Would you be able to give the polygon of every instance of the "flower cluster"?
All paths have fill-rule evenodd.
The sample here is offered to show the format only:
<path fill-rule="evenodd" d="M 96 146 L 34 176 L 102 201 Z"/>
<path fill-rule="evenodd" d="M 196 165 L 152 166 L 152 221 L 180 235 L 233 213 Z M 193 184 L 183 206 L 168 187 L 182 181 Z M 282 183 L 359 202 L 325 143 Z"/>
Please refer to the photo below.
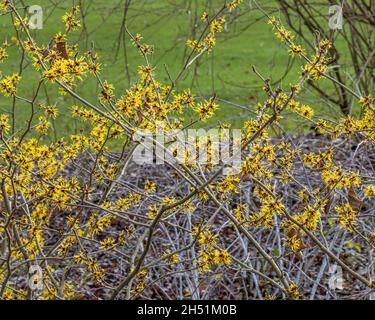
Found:
<path fill-rule="evenodd" d="M 212 121 L 220 101 L 215 93 L 202 97 L 194 95 L 190 89 L 180 90 L 176 82 L 199 56 L 212 50 L 218 33 L 224 30 L 226 17 L 239 7 L 241 0 L 226 3 L 216 15 L 203 14 L 204 29 L 199 40 L 188 40 L 186 44 L 193 49 L 176 81 L 166 84 L 157 80 L 156 67 L 151 64 L 154 47 L 144 43 L 141 34 L 129 35 L 134 45 L 144 59 L 144 64 L 138 67 L 137 79 L 123 91 L 109 79 L 102 79 L 100 59 L 94 50 L 81 54 L 69 38 L 72 31 L 80 27 L 79 14 L 81 9 L 77 6 L 63 16 L 65 31 L 56 34 L 47 46 L 39 46 L 28 32 L 19 32 L 14 42 L 38 74 L 36 89 L 58 87 L 64 99 L 46 102 L 36 94 L 33 99 L 19 95 L 20 76 L 17 72 L 0 79 L 0 92 L 6 97 L 30 106 L 30 118 L 22 125 L 15 122 L 14 113 L 0 114 L 0 240 L 0 295 L 1 299 L 30 298 L 47 299 L 114 298 L 123 293 L 129 298 L 142 297 L 147 290 L 161 292 L 154 284 L 176 274 L 194 275 L 186 282 L 192 288 L 212 274 L 220 285 L 220 275 L 230 278 L 240 272 L 253 273 L 257 293 L 268 300 L 280 297 L 299 299 L 303 297 L 303 286 L 298 282 L 300 271 L 292 272 L 286 277 L 287 270 L 295 270 L 305 253 L 324 255 L 342 265 L 346 262 L 331 248 L 339 241 L 327 242 L 332 233 L 341 238 L 342 229 L 346 229 L 345 237 L 360 238 L 364 245 L 374 243 L 374 227 L 363 222 L 371 213 L 375 192 L 373 174 L 373 158 L 368 157 L 362 169 L 353 166 L 362 147 L 370 148 L 375 140 L 375 117 L 374 98 L 368 94 L 357 98 L 361 112 L 334 120 L 321 117 L 314 103 L 308 104 L 300 94 L 306 81 L 317 81 L 329 74 L 327 53 L 331 48 L 330 40 L 319 40 L 311 57 L 305 49 L 295 42 L 295 36 L 273 16 L 269 20 L 279 38 L 293 56 L 305 61 L 297 81 L 285 89 L 262 78 L 265 97 L 252 111 L 256 116 L 247 116 L 240 135 L 241 163 L 237 171 L 224 175 L 225 164 L 211 164 L 216 155 L 212 136 L 201 139 L 194 137 L 187 142 L 193 147 L 184 152 L 184 161 L 177 164 L 168 158 L 162 170 L 133 166 L 131 160 L 137 148 L 145 142 L 133 139 L 139 130 L 151 133 L 153 145 L 157 145 L 160 131 L 167 136 L 167 146 L 174 157 L 180 143 L 174 132 L 197 123 L 203 125 Z M 316 149 L 294 142 L 293 136 L 283 130 L 283 118 L 292 113 L 298 116 L 298 120 L 313 126 L 324 139 L 324 145 Z M 62 115 L 73 118 L 77 129 L 73 134 L 64 133 L 63 137 L 49 140 L 53 125 Z M 45 287 L 35 293 L 22 281 L 17 281 L 31 264 L 35 264 L 43 270 L 37 281 Z M 337 158 L 340 153 L 338 145 L 356 138 L 351 164 L 344 166 Z M 94 98 L 81 96 L 77 87 L 88 78 L 95 82 L 98 90 Z M 4 13 L 9 10 L 16 16 L 16 30 L 27 31 L 27 26 L 9 1 L 1 1 L 0 8 Z M 375 283 L 348 265 L 347 270 L 365 287 L 373 287 Z M 205 164 L 191 162 L 201 150 L 207 150 Z M 7 58 L 6 45 L 0 48 L 0 61 Z M 94 294 L 82 297 L 83 288 L 96 289 Z M 59 107 L 62 102 L 72 111 L 66 115 Z M 227 148 L 232 149 L 236 141 L 232 140 Z M 231 128 L 226 124 L 220 123 L 220 128 Z"/>

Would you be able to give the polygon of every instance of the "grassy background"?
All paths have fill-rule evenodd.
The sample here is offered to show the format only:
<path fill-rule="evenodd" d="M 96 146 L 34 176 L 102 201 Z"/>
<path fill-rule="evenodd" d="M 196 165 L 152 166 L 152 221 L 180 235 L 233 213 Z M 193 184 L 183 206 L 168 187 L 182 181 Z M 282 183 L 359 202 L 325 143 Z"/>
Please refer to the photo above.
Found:
<path fill-rule="evenodd" d="M 197 96 L 208 96 L 214 93 L 221 99 L 253 109 L 262 94 L 262 81 L 250 70 L 254 64 L 261 74 L 285 87 L 297 80 L 301 63 L 298 59 L 291 61 L 285 48 L 276 38 L 261 13 L 244 1 L 240 16 L 235 23 L 228 24 L 227 28 L 219 37 L 214 51 L 198 60 L 177 85 L 178 90 L 190 87 Z M 131 33 L 142 33 L 145 42 L 154 45 L 155 51 L 152 62 L 156 67 L 156 74 L 159 81 L 169 83 L 167 70 L 173 78 L 177 75 L 187 54 L 185 43 L 187 39 L 191 38 L 196 24 L 201 24 L 199 18 L 204 11 L 213 14 L 222 6 L 223 0 L 189 0 L 137 0 L 131 2 L 127 16 L 127 25 Z M 137 67 L 144 62 L 131 44 L 127 34 L 124 39 L 120 33 L 123 17 L 124 1 L 79 1 L 86 17 L 82 22 L 83 28 L 75 32 L 70 39 L 70 43 L 78 43 L 80 52 L 87 51 L 93 43 L 102 61 L 102 77 L 115 85 L 117 97 L 121 95 L 129 86 L 137 80 Z M 44 29 L 34 30 L 33 34 L 39 45 L 46 45 L 55 33 L 65 29 L 60 17 L 71 5 L 72 1 L 39 1 L 26 1 L 26 5 L 39 4 L 44 10 Z M 55 123 L 56 133 L 48 139 L 53 139 L 68 132 L 75 132 L 83 126 L 69 117 L 70 107 L 75 103 L 72 98 L 59 96 L 57 86 L 47 84 L 37 101 L 57 105 L 61 114 Z M 223 102 L 214 121 L 232 122 L 237 127 L 249 116 L 246 111 L 235 107 L 229 103 Z M 38 76 L 25 59 L 19 95 L 31 98 L 35 92 Z M 20 70 L 19 54 L 14 46 L 8 49 L 10 59 L 0 66 L 1 72 L 6 75 Z M 87 79 L 78 87 L 78 92 L 91 102 L 96 104 L 97 84 L 91 79 Z M 30 113 L 30 105 L 18 102 L 15 108 L 16 130 L 21 129 Z M 9 15 L 0 17 L 0 40 L 10 39 L 14 34 Z M 9 112 L 12 108 L 12 99 L 0 96 L 0 104 L 1 112 Z M 274 11 L 278 14 L 274 1 L 262 1 L 262 5 L 269 11 Z M 290 65 L 292 72 L 285 73 Z"/>

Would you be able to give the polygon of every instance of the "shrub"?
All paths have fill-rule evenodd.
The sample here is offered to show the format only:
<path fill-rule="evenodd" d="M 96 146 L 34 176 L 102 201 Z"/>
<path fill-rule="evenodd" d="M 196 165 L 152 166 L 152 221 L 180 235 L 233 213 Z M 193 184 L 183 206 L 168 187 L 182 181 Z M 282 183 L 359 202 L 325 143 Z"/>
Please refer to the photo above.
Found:
<path fill-rule="evenodd" d="M 177 83 L 199 57 L 212 51 L 225 21 L 241 5 L 239 0 L 232 1 L 213 13 L 202 15 L 202 33 L 196 38 L 185 42 L 191 50 L 180 73 L 167 85 L 156 80 L 154 68 L 150 62 L 155 48 L 145 43 L 141 35 L 128 33 L 145 62 L 139 69 L 139 79 L 121 95 L 115 94 L 115 86 L 100 76 L 102 65 L 94 50 L 80 54 L 76 46 L 69 44 L 69 36 L 80 26 L 77 6 L 62 17 L 67 28 L 55 36 L 47 48 L 36 43 L 13 1 L 2 1 L 3 12 L 12 16 L 18 37 L 12 40 L 18 47 L 20 55 L 29 61 L 38 72 L 34 87 L 29 83 L 32 98 L 18 96 L 17 89 L 23 78 L 16 72 L 7 72 L 0 83 L 0 90 L 8 101 L 21 101 L 29 106 L 30 117 L 25 128 L 18 128 L 7 114 L 0 115 L 0 167 L 1 189 L 0 235 L 2 240 L 0 267 L 0 296 L 4 299 L 73 299 L 158 297 L 167 298 L 247 298 L 251 296 L 270 299 L 279 298 L 300 299 L 310 292 L 313 299 L 319 289 L 322 296 L 335 291 L 328 286 L 327 268 L 331 264 L 341 268 L 347 280 L 357 284 L 361 294 L 368 295 L 374 287 L 371 269 L 375 233 L 373 224 L 374 162 L 370 152 L 374 142 L 374 103 L 371 95 L 363 96 L 336 81 L 346 93 L 354 96 L 362 110 L 360 116 L 346 115 L 337 122 L 319 117 L 313 108 L 298 99 L 307 81 L 317 82 L 327 76 L 331 42 L 320 38 L 311 56 L 276 17 L 268 17 L 268 23 L 293 57 L 304 61 L 299 80 L 288 88 L 275 87 L 253 67 L 255 73 L 264 84 L 265 100 L 260 102 L 241 130 L 241 135 L 227 139 L 225 147 L 241 154 L 241 162 L 231 168 L 226 161 L 214 161 L 217 136 L 194 137 L 185 143 L 178 134 L 191 125 L 184 115 L 193 113 L 198 126 L 214 116 L 219 103 L 217 97 L 197 97 L 189 90 L 178 92 Z M 42 138 L 50 134 L 53 121 L 60 116 L 58 107 L 40 101 L 39 94 L 44 83 L 59 87 L 61 95 L 71 95 L 75 100 L 70 117 L 79 119 L 88 129 L 48 144 Z M 296 137 L 284 131 L 281 120 L 291 113 L 316 128 L 316 136 Z M 76 90 L 89 77 L 94 78 L 101 91 L 98 97 L 82 97 Z M 152 155 L 150 164 L 141 166 L 131 161 L 137 152 L 140 159 L 149 146 L 163 152 L 163 165 L 156 166 L 161 153 Z M 230 132 L 230 125 L 219 124 L 219 137 Z M 204 164 L 193 160 L 197 151 L 204 152 Z M 0 49 L 0 59 L 7 59 L 7 44 Z M 178 149 L 187 145 L 181 157 L 176 161 Z M 114 152 L 110 146 L 120 146 L 120 151 Z M 279 138 L 271 132 L 283 132 Z M 166 141 L 160 142 L 160 132 Z"/>

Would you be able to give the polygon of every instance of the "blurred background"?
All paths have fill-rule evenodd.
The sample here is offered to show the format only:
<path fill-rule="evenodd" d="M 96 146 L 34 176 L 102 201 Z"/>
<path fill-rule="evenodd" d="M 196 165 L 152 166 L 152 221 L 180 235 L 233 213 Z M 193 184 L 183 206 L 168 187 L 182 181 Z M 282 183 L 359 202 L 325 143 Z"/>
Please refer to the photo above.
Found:
<path fill-rule="evenodd" d="M 40 47 L 46 46 L 56 33 L 65 31 L 61 16 L 75 4 L 80 6 L 82 27 L 70 36 L 69 45 L 77 43 L 80 54 L 93 48 L 99 55 L 102 66 L 102 79 L 114 84 L 116 96 L 122 95 L 129 86 L 137 81 L 137 68 L 145 62 L 132 44 L 124 27 L 125 23 L 132 34 L 141 33 L 146 43 L 153 45 L 155 50 L 151 62 L 156 68 L 157 80 L 166 84 L 170 83 L 169 75 L 174 79 L 181 68 L 190 50 L 186 45 L 186 40 L 198 36 L 205 25 L 200 19 L 203 12 L 213 15 L 223 6 L 224 0 L 118 0 L 114 1 L 98 0 L 62 1 L 56 0 L 15 1 L 18 8 L 27 16 L 29 5 L 40 5 L 43 10 L 43 29 L 30 31 Z M 298 80 L 303 60 L 298 58 L 292 59 L 285 47 L 276 37 L 264 14 L 253 0 L 244 0 L 240 8 L 227 19 L 224 30 L 218 37 L 216 46 L 212 52 L 197 59 L 177 86 L 177 92 L 189 87 L 197 97 L 217 95 L 220 106 L 216 117 L 206 124 L 210 126 L 220 121 L 240 127 L 263 96 L 262 82 L 252 71 L 252 65 L 275 86 L 286 88 Z M 325 36 L 335 42 L 331 54 L 330 75 L 362 95 L 374 91 L 374 12 L 374 1 L 311 1 L 263 0 L 258 2 L 264 11 L 281 19 L 285 26 L 294 32 L 308 55 L 312 53 L 314 43 Z M 301 97 L 302 102 L 311 105 L 317 114 L 323 114 L 333 119 L 343 113 L 357 112 L 356 100 L 330 80 L 324 80 L 317 86 L 310 83 Z M 9 29 L 10 15 L 1 15 L 0 20 L 0 41 L 6 41 L 11 45 L 8 49 L 9 59 L 0 65 L 1 74 L 20 72 L 23 78 L 19 91 L 20 96 L 31 97 L 36 87 L 38 74 L 34 71 L 27 56 L 20 61 L 18 49 L 12 40 L 16 36 L 15 29 Z M 45 83 L 41 103 L 57 105 L 61 114 L 54 125 L 55 135 L 44 139 L 55 139 L 64 133 L 80 130 L 82 125 L 71 120 L 68 114 L 75 101 L 70 97 L 59 95 L 57 86 Z M 28 107 L 19 102 L 14 107 L 10 98 L 0 97 L 1 112 L 15 112 L 18 127 L 23 126 L 29 113 Z M 334 5 L 343 7 L 343 29 L 331 30 L 329 23 L 330 15 L 329 8 Z M 295 132 L 305 132 L 312 129 L 305 122 L 287 114 L 283 120 L 286 128 Z M 76 90 L 92 102 L 96 103 L 97 83 L 92 79 L 88 79 Z"/>

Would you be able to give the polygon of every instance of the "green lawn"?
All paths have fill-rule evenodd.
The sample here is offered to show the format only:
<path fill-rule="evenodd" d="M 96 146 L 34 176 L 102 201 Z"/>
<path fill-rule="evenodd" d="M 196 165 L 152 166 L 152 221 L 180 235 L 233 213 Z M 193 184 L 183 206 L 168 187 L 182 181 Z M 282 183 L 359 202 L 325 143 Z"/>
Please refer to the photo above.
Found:
<path fill-rule="evenodd" d="M 251 70 L 252 65 L 256 66 L 259 72 L 265 77 L 277 81 L 281 79 L 281 85 L 287 87 L 297 79 L 297 75 L 301 62 L 297 60 L 293 62 L 292 71 L 283 77 L 290 61 L 287 51 L 275 37 L 259 11 L 250 9 L 245 0 L 243 7 L 243 14 L 220 35 L 214 51 L 198 60 L 178 84 L 177 90 L 190 87 L 197 96 L 207 96 L 216 93 L 219 98 L 239 104 L 254 107 L 262 94 L 262 82 Z M 177 75 L 187 54 L 185 42 L 191 35 L 194 24 L 201 23 L 198 18 L 205 11 L 212 15 L 222 4 L 223 0 L 199 1 L 173 0 L 137 0 L 131 2 L 127 17 L 128 29 L 133 33 L 142 33 L 146 42 L 155 46 L 155 52 L 151 63 L 155 64 L 158 81 L 169 83 L 167 69 L 173 78 Z M 88 50 L 92 42 L 101 58 L 102 66 L 102 77 L 115 85 L 117 95 L 121 95 L 132 82 L 136 81 L 137 66 L 143 63 L 142 59 L 131 44 L 127 35 L 117 51 L 124 8 L 124 1 L 87 1 L 82 1 L 82 8 L 88 11 L 81 30 L 75 32 L 72 42 L 77 42 L 81 53 Z M 72 1 L 59 1 L 57 6 L 51 5 L 52 1 L 43 0 L 38 2 L 44 10 L 44 29 L 32 31 L 39 44 L 47 44 L 53 35 L 64 28 L 61 18 Z M 60 116 L 55 123 L 57 136 L 77 130 L 83 125 L 72 120 L 69 116 L 70 108 L 74 101 L 69 97 L 59 97 L 57 86 L 48 85 L 40 96 L 39 102 L 56 103 L 60 111 Z M 216 120 L 224 121 L 239 125 L 247 115 L 244 111 L 222 101 Z M 38 74 L 32 70 L 31 65 L 24 69 L 19 95 L 31 98 L 36 87 Z M 4 75 L 19 71 L 19 56 L 14 46 L 8 49 L 10 58 L 0 68 Z M 91 102 L 96 103 L 97 86 L 94 80 L 90 79 L 79 86 L 78 92 Z M 15 110 L 18 129 L 23 127 L 30 112 L 30 106 L 17 102 Z M 0 17 L 0 40 L 10 39 L 14 34 L 14 30 L 9 27 L 9 17 Z M 0 96 L 0 107 L 2 112 L 9 112 L 12 108 L 12 99 Z M 273 1 L 264 4 L 270 9 L 274 6 Z M 24 67 L 29 63 L 24 60 Z"/>

